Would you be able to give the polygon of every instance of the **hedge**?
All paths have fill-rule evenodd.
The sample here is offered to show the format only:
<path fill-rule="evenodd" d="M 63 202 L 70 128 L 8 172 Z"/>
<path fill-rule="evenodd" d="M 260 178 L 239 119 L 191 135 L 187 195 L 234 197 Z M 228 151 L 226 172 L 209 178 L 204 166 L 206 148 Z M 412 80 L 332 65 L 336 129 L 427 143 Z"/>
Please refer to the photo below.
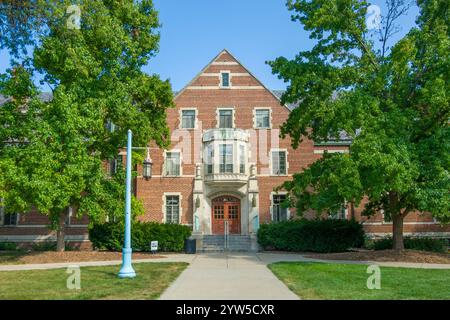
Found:
<path fill-rule="evenodd" d="M 8 242 L 0 242 L 0 251 L 14 251 L 18 249 L 16 243 Z"/>
<path fill-rule="evenodd" d="M 440 252 L 448 252 L 448 240 L 444 239 L 428 238 L 418 238 L 404 237 L 404 245 L 405 249 L 419 250 L 423 251 Z M 393 242 L 392 237 L 387 237 L 382 239 L 376 240 L 369 246 L 370 249 L 379 250 L 385 250 L 393 248 Z"/>
<path fill-rule="evenodd" d="M 295 220 L 266 224 L 261 225 L 258 231 L 258 242 L 264 249 L 303 252 L 342 252 L 354 247 L 363 247 L 365 236 L 362 225 L 354 220 L 336 220 L 332 219 L 320 220 L 311 220 L 303 219 L 301 220 Z"/>
<path fill-rule="evenodd" d="M 134 251 L 150 251 L 150 241 L 158 241 L 158 250 L 166 252 L 178 252 L 184 250 L 184 243 L 185 239 L 189 238 L 191 234 L 191 228 L 187 226 L 176 224 L 164 224 L 153 222 L 133 222 L 131 236 L 131 246 Z M 121 251 L 123 246 L 124 230 L 123 223 L 105 223 L 103 224 L 97 224 L 90 228 L 89 233 L 89 237 L 95 249 L 104 250 Z"/>

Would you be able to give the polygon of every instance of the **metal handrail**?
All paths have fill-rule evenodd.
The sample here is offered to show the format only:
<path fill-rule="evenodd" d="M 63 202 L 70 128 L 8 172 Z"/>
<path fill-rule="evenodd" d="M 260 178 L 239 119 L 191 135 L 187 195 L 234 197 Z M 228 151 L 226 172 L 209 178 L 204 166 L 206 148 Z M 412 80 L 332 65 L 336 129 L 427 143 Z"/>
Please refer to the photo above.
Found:
<path fill-rule="evenodd" d="M 229 227 L 228 220 L 224 220 L 225 225 L 224 228 L 225 230 L 224 235 L 225 239 L 224 244 L 225 248 L 223 249 L 228 250 L 228 241 Z"/>

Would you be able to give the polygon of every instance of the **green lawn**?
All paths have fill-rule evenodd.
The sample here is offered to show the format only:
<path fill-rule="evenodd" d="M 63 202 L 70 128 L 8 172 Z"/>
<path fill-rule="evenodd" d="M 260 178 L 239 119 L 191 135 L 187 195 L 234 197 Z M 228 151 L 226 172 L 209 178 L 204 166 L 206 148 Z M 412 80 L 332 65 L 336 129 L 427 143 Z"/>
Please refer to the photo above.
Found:
<path fill-rule="evenodd" d="M 450 299 L 450 270 L 441 270 L 385 267 L 381 267 L 381 289 L 368 290 L 367 285 L 367 280 L 369 276 L 366 265 L 290 262 L 281 262 L 268 265 L 272 272 L 302 299 Z"/>
<path fill-rule="evenodd" d="M 66 273 L 66 269 L 19 271 L 6 271 L 0 272 L 0 300 L 9 299 L 127 299 L 156 299 L 171 282 L 175 280 L 188 264 L 184 263 L 135 263 L 133 266 L 137 274 L 135 279 L 120 279 L 117 275 L 121 265 L 98 267 L 81 267 L 81 290 L 69 290 L 66 285 L 67 279 L 70 275 Z"/>

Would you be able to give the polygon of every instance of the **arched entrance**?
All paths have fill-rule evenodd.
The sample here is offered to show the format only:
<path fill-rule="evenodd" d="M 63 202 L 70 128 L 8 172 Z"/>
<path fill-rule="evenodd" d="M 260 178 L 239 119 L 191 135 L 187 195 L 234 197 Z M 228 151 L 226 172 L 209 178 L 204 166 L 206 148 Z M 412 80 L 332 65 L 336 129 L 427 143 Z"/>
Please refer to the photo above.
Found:
<path fill-rule="evenodd" d="M 241 220 L 240 222 L 241 210 L 240 201 L 238 198 L 231 196 L 220 196 L 213 199 L 211 207 L 212 209 L 212 234 L 225 234 L 225 226 L 228 222 L 228 232 L 231 234 L 240 234 L 240 228 Z"/>

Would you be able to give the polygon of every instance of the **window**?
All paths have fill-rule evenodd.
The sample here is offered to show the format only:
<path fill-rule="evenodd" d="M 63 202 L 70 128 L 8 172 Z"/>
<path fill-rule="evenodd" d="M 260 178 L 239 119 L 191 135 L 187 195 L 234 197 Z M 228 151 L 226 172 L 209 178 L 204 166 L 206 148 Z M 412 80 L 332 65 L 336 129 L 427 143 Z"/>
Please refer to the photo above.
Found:
<path fill-rule="evenodd" d="M 221 72 L 221 87 L 226 88 L 230 87 L 230 73 L 228 72 Z"/>
<path fill-rule="evenodd" d="M 118 222 L 118 220 L 116 216 L 112 214 L 107 214 L 105 220 L 106 222 L 110 222 L 114 223 Z"/>
<path fill-rule="evenodd" d="M 255 128 L 262 129 L 266 129 L 270 128 L 270 109 L 256 109 L 255 112 Z"/>
<path fill-rule="evenodd" d="M 165 175 L 168 176 L 179 176 L 180 174 L 180 167 L 181 163 L 180 158 L 180 152 L 166 152 L 165 167 Z"/>
<path fill-rule="evenodd" d="M 345 206 L 342 206 L 340 209 L 334 212 L 330 212 L 329 217 L 331 219 L 346 219 L 346 210 Z"/>
<path fill-rule="evenodd" d="M 214 219 L 224 219 L 224 206 L 222 205 L 216 205 L 213 207 Z"/>
<path fill-rule="evenodd" d="M 212 174 L 213 172 L 213 163 L 214 151 L 212 143 L 206 146 L 205 164 L 206 162 L 206 174 Z"/>
<path fill-rule="evenodd" d="M 233 128 L 233 110 L 229 109 L 231 110 L 219 110 L 219 128 Z"/>
<path fill-rule="evenodd" d="M 272 151 L 272 174 L 275 175 L 286 175 L 287 170 L 286 169 L 287 165 L 286 164 L 286 151 Z"/>
<path fill-rule="evenodd" d="M 283 207 L 283 203 L 286 199 L 286 195 L 282 194 L 281 195 L 277 194 L 273 194 L 272 203 L 272 219 L 274 222 L 285 221 L 288 219 L 288 208 Z"/>
<path fill-rule="evenodd" d="M 219 163 L 220 161 L 219 172 L 222 173 L 233 173 L 233 145 L 229 144 L 222 144 L 220 145 L 219 146 L 219 157 L 220 155 Z"/>
<path fill-rule="evenodd" d="M 9 226 L 14 226 L 18 224 L 18 214 L 16 213 L 6 213 L 5 211 L 5 207 L 1 205 L 0 206 L 0 225 Z M 2 202 L 1 200 L 0 203 Z"/>
<path fill-rule="evenodd" d="M 194 129 L 195 127 L 196 110 L 182 110 L 182 112 L 181 117 L 182 115 L 181 124 L 181 128 L 186 129 Z"/>
<path fill-rule="evenodd" d="M 166 196 L 166 223 L 173 223 L 177 224 L 179 223 L 180 201 L 180 197 L 177 195 L 169 195 L 171 196 Z"/>
<path fill-rule="evenodd" d="M 108 120 L 106 125 L 108 132 L 112 133 L 116 131 L 116 129 L 117 129 L 115 124 L 110 120 Z"/>
<path fill-rule="evenodd" d="M 240 163 L 239 172 L 242 174 L 246 173 L 245 172 L 245 147 L 243 145 L 239 145 L 239 151 Z"/>
<path fill-rule="evenodd" d="M 122 156 L 119 155 L 117 158 L 110 159 L 108 165 L 108 174 L 111 176 L 117 173 L 118 171 L 118 170 L 122 169 L 123 164 L 122 161 Z"/>
<path fill-rule="evenodd" d="M 65 219 L 65 225 L 71 225 L 72 221 L 73 210 L 72 207 L 69 207 L 66 212 Z"/>

